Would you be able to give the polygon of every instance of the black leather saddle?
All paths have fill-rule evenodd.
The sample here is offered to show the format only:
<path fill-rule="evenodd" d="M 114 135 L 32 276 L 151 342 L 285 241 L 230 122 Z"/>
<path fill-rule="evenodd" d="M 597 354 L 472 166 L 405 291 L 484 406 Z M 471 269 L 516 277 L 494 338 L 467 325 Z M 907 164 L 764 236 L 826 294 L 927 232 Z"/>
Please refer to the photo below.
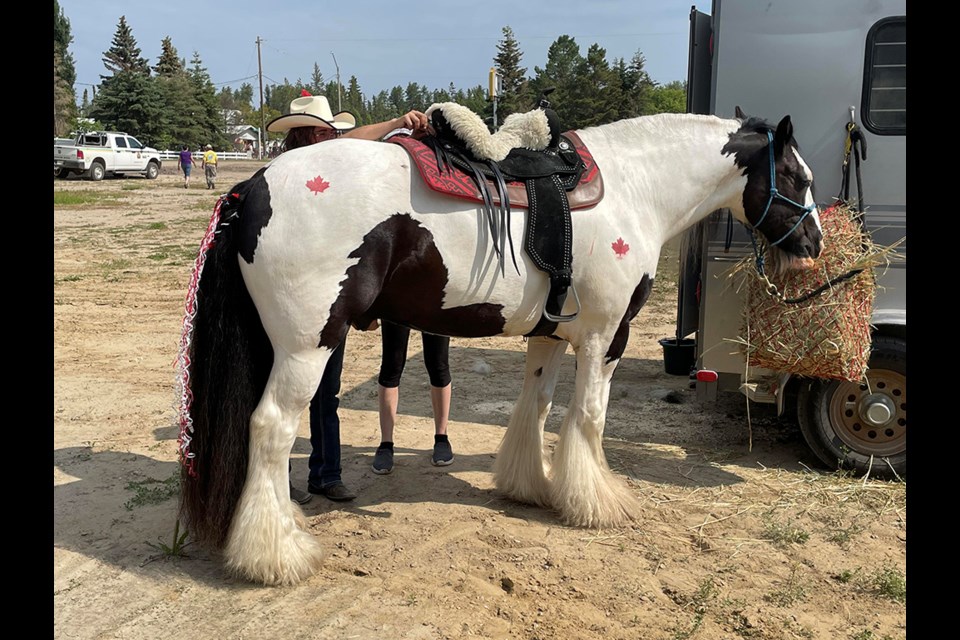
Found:
<path fill-rule="evenodd" d="M 569 139 L 559 133 L 559 119 L 553 109 L 544 109 L 550 129 L 550 142 L 543 151 L 515 148 L 500 162 L 478 158 L 470 151 L 438 109 L 431 113 L 431 123 L 437 135 L 421 140 L 435 152 L 439 171 L 443 172 L 451 167 L 460 169 L 472 177 L 483 199 L 483 208 L 502 274 L 505 268 L 505 252 L 508 244 L 514 267 L 518 271 L 510 228 L 511 209 L 506 186 L 508 182 L 523 182 L 528 196 L 528 215 L 526 221 L 523 247 L 535 265 L 550 276 L 550 288 L 542 317 L 536 328 L 527 335 L 550 335 L 558 323 L 573 320 L 580 311 L 579 300 L 572 285 L 572 222 L 567 193 L 576 187 L 585 168 L 584 162 Z M 576 307 L 574 313 L 563 316 L 562 311 L 568 288 L 573 291 Z M 491 183 L 496 192 L 496 200 L 491 192 Z"/>

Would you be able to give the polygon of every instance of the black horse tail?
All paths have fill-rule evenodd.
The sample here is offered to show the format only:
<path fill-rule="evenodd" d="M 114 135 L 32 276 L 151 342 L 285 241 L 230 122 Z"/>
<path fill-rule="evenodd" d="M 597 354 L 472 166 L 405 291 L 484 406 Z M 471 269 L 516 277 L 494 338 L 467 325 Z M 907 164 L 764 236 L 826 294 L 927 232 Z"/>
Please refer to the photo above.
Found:
<path fill-rule="evenodd" d="M 182 458 L 180 516 L 194 541 L 218 549 L 224 546 L 247 473 L 250 418 L 263 393 L 272 363 L 273 351 L 256 309 L 243 281 L 239 266 L 239 239 L 243 222 L 243 206 L 247 195 L 260 179 L 259 174 L 234 187 L 220 204 L 220 215 L 213 246 L 208 249 L 198 281 L 192 341 L 188 347 L 189 367 L 187 398 L 192 393 L 188 414 L 192 422 L 192 431 L 184 431 L 181 416 L 181 454 Z"/>

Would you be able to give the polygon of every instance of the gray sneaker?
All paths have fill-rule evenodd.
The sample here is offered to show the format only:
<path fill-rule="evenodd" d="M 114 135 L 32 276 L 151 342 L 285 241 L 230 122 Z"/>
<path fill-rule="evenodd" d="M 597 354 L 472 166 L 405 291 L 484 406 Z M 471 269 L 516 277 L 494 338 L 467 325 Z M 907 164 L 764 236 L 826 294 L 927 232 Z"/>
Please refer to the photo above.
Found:
<path fill-rule="evenodd" d="M 294 487 L 291 482 L 290 487 L 290 494 L 291 500 L 295 502 L 300 505 L 306 504 L 310 502 L 312 498 L 311 494 L 305 491 L 300 490 Z"/>
<path fill-rule="evenodd" d="M 452 447 L 448 441 L 443 442 L 435 442 L 432 457 L 432 464 L 435 466 L 446 466 L 452 464 L 454 457 Z"/>
<path fill-rule="evenodd" d="M 372 469 L 376 474 L 385 475 L 391 473 L 393 469 L 393 450 L 386 448 L 378 448 L 376 451 Z"/>

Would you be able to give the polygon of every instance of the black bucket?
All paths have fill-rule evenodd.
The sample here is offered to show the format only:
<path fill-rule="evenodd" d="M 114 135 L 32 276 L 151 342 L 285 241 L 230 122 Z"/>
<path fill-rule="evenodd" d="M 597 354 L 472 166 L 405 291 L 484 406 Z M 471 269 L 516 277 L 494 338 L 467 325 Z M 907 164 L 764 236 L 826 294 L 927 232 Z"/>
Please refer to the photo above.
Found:
<path fill-rule="evenodd" d="M 664 338 L 658 341 L 663 348 L 664 364 L 665 372 L 672 375 L 690 376 L 689 375 L 696 361 L 696 343 L 695 339 L 688 339 Z"/>

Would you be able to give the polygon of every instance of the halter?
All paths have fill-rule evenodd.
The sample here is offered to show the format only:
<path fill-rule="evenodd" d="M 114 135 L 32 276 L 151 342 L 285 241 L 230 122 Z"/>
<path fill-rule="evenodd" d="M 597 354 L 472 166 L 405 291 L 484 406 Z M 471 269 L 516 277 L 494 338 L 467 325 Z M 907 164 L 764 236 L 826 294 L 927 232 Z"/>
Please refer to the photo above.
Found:
<path fill-rule="evenodd" d="M 773 146 L 773 136 L 772 131 L 767 130 L 770 173 L 770 192 L 768 200 L 762 215 L 753 228 L 757 230 L 764 220 L 769 211 L 774 199 L 780 199 L 800 209 L 803 213 L 799 219 L 791 229 L 778 240 L 769 244 L 772 246 L 776 246 L 792 234 L 800 225 L 803 221 L 816 207 L 815 203 L 808 206 L 805 206 L 790 199 L 780 194 L 776 187 L 776 183 L 775 164 Z"/>

